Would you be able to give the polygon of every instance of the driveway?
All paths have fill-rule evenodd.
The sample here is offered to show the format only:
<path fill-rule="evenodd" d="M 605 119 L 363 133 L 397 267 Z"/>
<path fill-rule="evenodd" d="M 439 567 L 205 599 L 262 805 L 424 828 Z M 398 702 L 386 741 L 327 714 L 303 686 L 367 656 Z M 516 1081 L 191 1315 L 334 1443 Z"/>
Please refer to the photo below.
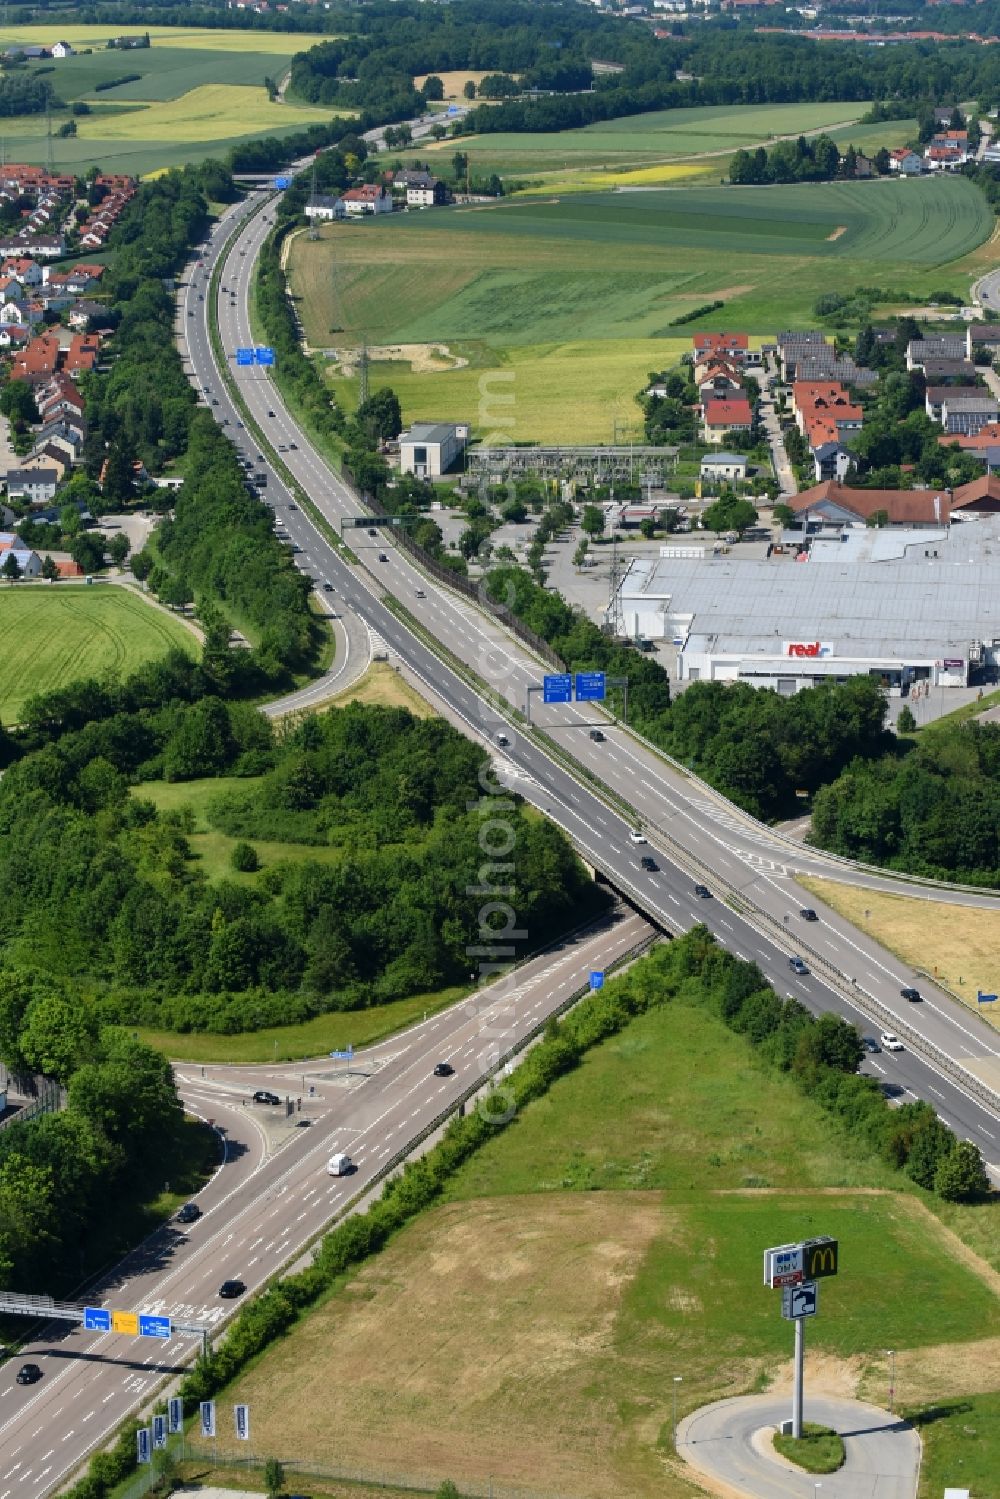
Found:
<path fill-rule="evenodd" d="M 698 1409 L 678 1424 L 677 1453 L 696 1470 L 719 1485 L 719 1491 L 755 1499 L 818 1499 L 866 1499 L 915 1499 L 920 1461 L 920 1441 L 912 1426 L 887 1412 L 855 1400 L 810 1397 L 806 1388 L 805 1419 L 837 1429 L 845 1441 L 846 1461 L 838 1472 L 814 1477 L 785 1464 L 771 1449 L 770 1432 L 791 1415 L 791 1397 L 771 1395 L 735 1398 Z"/>

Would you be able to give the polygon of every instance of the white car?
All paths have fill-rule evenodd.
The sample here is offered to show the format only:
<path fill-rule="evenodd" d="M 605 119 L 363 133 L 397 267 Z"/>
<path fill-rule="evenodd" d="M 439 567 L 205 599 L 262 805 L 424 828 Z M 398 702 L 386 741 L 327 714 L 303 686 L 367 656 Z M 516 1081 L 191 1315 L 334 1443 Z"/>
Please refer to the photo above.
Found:
<path fill-rule="evenodd" d="M 903 1044 L 894 1033 L 883 1032 L 880 1037 L 880 1042 L 883 1049 L 889 1052 L 900 1052 L 904 1050 Z"/>
<path fill-rule="evenodd" d="M 647 840 L 644 834 L 640 830 L 630 829 L 629 836 L 632 843 L 636 845 L 646 844 Z"/>

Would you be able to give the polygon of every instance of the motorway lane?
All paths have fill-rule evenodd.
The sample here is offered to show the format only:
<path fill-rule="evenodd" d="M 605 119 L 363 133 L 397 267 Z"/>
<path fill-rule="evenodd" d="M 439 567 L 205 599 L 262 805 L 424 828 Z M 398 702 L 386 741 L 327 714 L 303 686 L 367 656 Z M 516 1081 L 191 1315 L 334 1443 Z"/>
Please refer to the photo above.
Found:
<path fill-rule="evenodd" d="M 587 981 L 588 973 L 646 940 L 651 929 L 640 916 L 620 910 L 598 928 L 572 937 L 462 1002 L 356 1056 L 348 1084 L 329 1058 L 315 1063 L 311 1128 L 290 1131 L 282 1147 L 265 1155 L 262 1133 L 240 1091 L 233 1093 L 218 1069 L 178 1069 L 181 1094 L 192 1111 L 227 1122 L 230 1140 L 239 1145 L 199 1199 L 204 1217 L 185 1231 L 171 1224 L 138 1249 L 92 1294 L 93 1303 L 218 1327 L 234 1306 L 217 1299 L 218 1286 L 225 1277 L 242 1278 L 253 1291 L 291 1259 L 454 1099 L 494 1070 L 501 1055 L 531 1033 Z M 91 1449 L 105 1439 L 127 1413 L 148 1400 L 159 1380 L 179 1368 L 193 1341 L 179 1336 L 166 1343 L 70 1330 L 65 1326 L 34 1341 L 0 1370 L 0 1499 L 38 1499 L 61 1483 Z M 324 1169 L 331 1153 L 347 1150 L 359 1169 L 349 1178 L 330 1178 Z M 39 1362 L 45 1374 L 39 1385 L 23 1388 L 13 1382 L 21 1359 Z M 440 1060 L 454 1065 L 454 1076 L 439 1080 L 431 1074 Z"/>
<path fill-rule="evenodd" d="M 662 863 L 654 875 L 641 871 L 627 822 L 553 762 L 532 738 L 503 724 L 511 742 L 503 755 L 519 778 L 516 789 L 558 821 L 595 865 L 609 871 L 624 893 L 669 930 L 684 931 L 701 918 L 728 948 L 757 961 L 778 991 L 818 1008 L 858 1015 L 857 1007 L 814 975 L 796 976 L 789 971 L 787 957 L 816 941 L 817 951 L 858 982 L 858 998 L 869 992 L 894 1014 L 894 1023 L 914 1026 L 955 1062 L 1000 1081 L 1000 1040 L 981 1020 L 922 980 L 929 1001 L 918 1009 L 900 998 L 899 990 L 914 979 L 892 955 L 830 911 L 807 932 L 796 914 L 800 906 L 817 904 L 779 869 L 762 872 L 746 845 L 759 831 L 734 807 L 675 772 L 625 732 L 604 727 L 609 740 L 596 746 L 587 733 L 595 714 L 574 705 L 560 710 L 560 728 L 533 707 L 534 716 L 599 778 L 637 807 Z M 538 682 L 542 668 L 527 651 L 467 600 L 430 581 L 386 539 L 372 541 L 370 567 L 353 567 L 343 561 L 299 507 L 283 512 L 288 532 L 310 569 L 332 583 L 347 602 L 476 735 L 493 744 L 499 723 L 490 710 L 379 603 L 384 589 L 396 595 L 435 635 L 515 704 L 524 703 L 526 686 Z M 279 456 L 331 523 L 360 511 L 356 499 L 327 467 L 291 417 L 265 371 L 231 368 L 251 412 L 268 437 L 288 450 Z M 721 902 L 696 900 L 691 876 L 662 858 L 655 830 L 675 839 L 704 866 L 779 922 L 790 914 L 787 941 L 765 939 Z M 265 212 L 250 222 L 228 253 L 220 280 L 229 288 L 218 309 L 223 346 L 230 350 L 249 337 L 246 304 L 253 262 L 270 225 Z M 961 1134 L 977 1141 L 990 1164 L 1000 1165 L 1000 1118 L 932 1069 L 936 1093 L 922 1093 Z M 197 377 L 226 411 L 235 411 L 215 374 L 205 319 L 183 320 Z M 915 1092 L 928 1081 L 928 1064 L 898 1052 L 881 1060 L 888 1086 Z M 270 503 L 288 506 L 289 496 L 275 475 L 267 491 Z M 861 1028 L 869 1034 L 879 1028 L 862 1018 Z"/>

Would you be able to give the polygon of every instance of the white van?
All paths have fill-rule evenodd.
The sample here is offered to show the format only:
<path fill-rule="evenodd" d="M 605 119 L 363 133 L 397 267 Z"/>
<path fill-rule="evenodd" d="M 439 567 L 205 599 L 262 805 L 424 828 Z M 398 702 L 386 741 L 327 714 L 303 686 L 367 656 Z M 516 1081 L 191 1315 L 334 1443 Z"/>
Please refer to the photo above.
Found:
<path fill-rule="evenodd" d="M 352 1172 L 353 1165 L 348 1154 L 339 1153 L 332 1156 L 328 1162 L 327 1169 L 328 1174 L 335 1177 L 346 1176 Z"/>

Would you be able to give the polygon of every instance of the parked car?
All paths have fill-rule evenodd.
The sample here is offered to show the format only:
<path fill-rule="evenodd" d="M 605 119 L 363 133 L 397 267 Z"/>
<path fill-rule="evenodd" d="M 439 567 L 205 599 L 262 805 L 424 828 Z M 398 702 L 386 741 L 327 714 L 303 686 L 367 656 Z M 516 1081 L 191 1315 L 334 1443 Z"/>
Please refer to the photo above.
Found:
<path fill-rule="evenodd" d="M 900 1052 L 904 1050 L 903 1044 L 894 1033 L 886 1032 L 880 1034 L 880 1042 L 883 1049 L 892 1052 Z"/>
<path fill-rule="evenodd" d="M 198 1220 L 201 1215 L 201 1210 L 194 1202 L 183 1205 L 177 1214 L 177 1222 L 184 1224 L 189 1224 Z"/>
<path fill-rule="evenodd" d="M 238 1279 L 227 1279 L 221 1284 L 218 1294 L 221 1299 L 237 1299 L 245 1293 L 246 1289 L 245 1283 Z"/>
<path fill-rule="evenodd" d="M 42 1372 L 39 1366 L 34 1363 L 25 1363 L 19 1369 L 16 1376 L 16 1383 L 20 1385 L 30 1385 L 39 1381 L 42 1377 Z"/>
<path fill-rule="evenodd" d="M 819 918 L 815 910 L 811 908 L 802 908 L 799 913 L 800 917 L 807 922 L 817 922 Z"/>
<path fill-rule="evenodd" d="M 809 970 L 803 959 L 799 956 L 793 956 L 789 958 L 789 968 L 798 975 L 804 975 L 808 974 Z"/>
<path fill-rule="evenodd" d="M 918 1002 L 922 1000 L 922 996 L 919 990 L 911 986 L 906 986 L 900 989 L 901 997 L 910 1002 Z"/>
<path fill-rule="evenodd" d="M 267 1090 L 258 1090 L 253 1093 L 253 1102 L 268 1105 L 279 1105 L 281 1101 L 279 1096 L 274 1092 Z"/>
<path fill-rule="evenodd" d="M 446 1062 L 440 1062 L 433 1068 L 433 1075 L 436 1077 L 447 1077 L 453 1075 L 454 1071 L 454 1067 L 450 1064 Z"/>

